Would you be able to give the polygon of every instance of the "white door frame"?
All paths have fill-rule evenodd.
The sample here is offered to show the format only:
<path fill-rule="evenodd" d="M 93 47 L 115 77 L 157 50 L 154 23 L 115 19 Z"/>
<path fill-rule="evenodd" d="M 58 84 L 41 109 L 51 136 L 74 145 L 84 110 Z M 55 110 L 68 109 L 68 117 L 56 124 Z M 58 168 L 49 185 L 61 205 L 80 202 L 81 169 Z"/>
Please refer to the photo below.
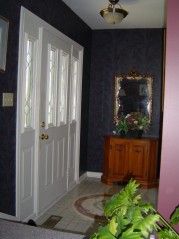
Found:
<path fill-rule="evenodd" d="M 80 65 L 82 66 L 83 52 L 83 48 L 78 44 L 50 25 L 29 11 L 23 7 L 21 7 L 21 20 L 20 25 L 19 48 L 19 53 L 18 76 L 17 100 L 17 114 L 16 137 L 16 219 L 21 220 L 20 196 L 20 178 L 21 180 L 20 173 L 20 159 L 21 155 L 20 148 L 21 124 L 22 124 L 21 116 L 22 100 L 22 91 L 21 87 L 23 79 L 22 78 L 22 63 L 23 65 L 22 58 L 22 49 L 24 37 L 23 32 L 24 34 L 23 24 L 26 18 L 33 19 L 33 22 L 38 25 L 39 28 L 43 27 L 54 33 L 58 36 L 65 41 L 78 48 L 80 52 Z M 76 146 L 75 163 L 76 161 L 75 168 L 75 179 L 78 184 L 79 180 L 79 168 L 80 146 L 80 135 L 81 113 L 81 105 L 82 77 L 80 77 L 77 92 L 78 99 L 77 104 L 77 125 Z M 38 210 L 37 206 L 38 204 L 38 189 L 36 185 L 38 185 L 37 181 L 38 177 L 38 159 L 39 153 L 38 149 L 39 131 L 39 117 L 36 117 L 35 122 L 36 131 L 35 136 L 36 141 L 35 158 L 35 166 L 34 170 L 35 174 L 34 193 L 34 203 L 35 207 L 34 209 L 35 215 L 32 216 L 38 216 Z M 38 80 L 36 87 L 37 90 L 36 95 L 37 96 L 40 89 L 40 80 Z M 39 112 L 40 99 L 37 98 L 37 104 L 36 113 Z M 81 74 L 82 72 L 82 67 L 81 68 Z"/>

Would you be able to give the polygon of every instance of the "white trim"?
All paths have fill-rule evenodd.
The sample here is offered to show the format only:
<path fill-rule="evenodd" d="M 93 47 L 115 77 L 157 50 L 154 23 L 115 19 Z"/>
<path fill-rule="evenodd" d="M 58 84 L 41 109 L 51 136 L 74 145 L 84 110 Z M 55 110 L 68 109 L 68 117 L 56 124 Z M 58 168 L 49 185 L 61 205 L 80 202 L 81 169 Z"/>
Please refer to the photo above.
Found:
<path fill-rule="evenodd" d="M 18 73 L 17 92 L 17 111 L 16 130 L 16 215 L 19 219 L 20 217 L 20 159 L 21 151 L 20 153 L 21 143 L 20 139 L 21 133 L 21 111 L 21 107 L 19 102 L 22 102 L 22 98 L 21 89 L 22 88 L 20 80 L 22 77 L 22 70 L 21 70 L 23 55 L 22 50 L 21 52 L 22 54 L 19 54 L 18 61 Z M 20 19 L 23 19 L 23 20 L 20 20 L 19 41 L 19 47 L 23 45 L 23 40 L 24 19 L 25 17 L 23 11 L 21 11 L 20 15 Z"/>
<path fill-rule="evenodd" d="M 102 173 L 100 172 L 90 172 L 88 171 L 86 172 L 80 176 L 79 180 L 79 184 L 80 183 L 86 179 L 87 178 L 92 178 L 101 179 Z"/>
<path fill-rule="evenodd" d="M 82 78 L 83 60 L 83 49 L 79 50 L 79 73 L 78 75 L 80 76 L 78 81 L 77 96 L 77 110 L 76 114 L 77 116 L 76 120 L 77 124 L 76 129 L 76 146 L 75 167 L 75 179 L 78 184 L 79 180 L 79 173 L 80 155 L 80 138 L 81 120 L 81 110 L 82 92 Z"/>
<path fill-rule="evenodd" d="M 87 172 L 85 173 L 79 177 L 79 183 L 80 183 L 86 179 L 87 177 Z"/>
<path fill-rule="evenodd" d="M 36 117 L 35 120 L 34 125 L 35 123 L 35 141 L 36 143 L 34 155 L 35 159 L 34 164 L 34 202 L 34 212 L 37 213 L 39 209 L 39 179 L 38 171 L 39 173 L 39 161 L 37 160 L 39 157 L 39 139 L 40 131 L 39 124 L 40 126 L 40 121 L 39 117 Z M 38 63 L 37 66 L 38 68 L 36 78 L 36 86 L 35 99 L 36 105 L 35 112 L 34 112 L 36 116 L 39 116 L 40 108 L 40 99 L 38 95 L 39 95 L 40 89 L 41 68 L 40 59 L 41 59 L 42 49 L 42 45 L 40 44 L 41 38 L 40 40 L 41 35 L 41 31 L 42 27 L 40 28 L 39 29 L 39 39 L 37 45 L 38 43 L 38 53 L 39 53 L 36 57 Z"/>
<path fill-rule="evenodd" d="M 69 43 L 77 47 L 82 50 L 83 48 L 82 46 L 64 34 L 55 28 L 51 25 L 49 24 L 39 17 L 22 6 L 21 9 L 21 11 L 25 13 L 23 14 L 29 17 L 34 18 L 34 24 L 36 20 L 37 23 L 38 21 L 38 26 L 41 27 L 45 28 L 46 29 L 51 33 L 52 33 L 58 37 L 65 42 Z"/>
<path fill-rule="evenodd" d="M 19 220 L 17 217 L 6 214 L 2 213 L 0 213 L 0 218 L 3 219 L 16 221 L 20 221 Z"/>
<path fill-rule="evenodd" d="M 101 178 L 102 174 L 103 173 L 97 172 L 87 172 L 87 177 L 97 178 Z"/>

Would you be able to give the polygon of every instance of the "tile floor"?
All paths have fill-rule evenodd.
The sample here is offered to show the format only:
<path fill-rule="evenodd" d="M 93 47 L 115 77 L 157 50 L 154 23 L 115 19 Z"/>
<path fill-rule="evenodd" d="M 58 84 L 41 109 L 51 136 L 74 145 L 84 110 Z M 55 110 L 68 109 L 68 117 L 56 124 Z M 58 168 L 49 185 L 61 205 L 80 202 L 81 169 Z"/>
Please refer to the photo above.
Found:
<path fill-rule="evenodd" d="M 89 195 L 94 194 L 115 194 L 125 186 L 121 184 L 107 185 L 101 183 L 100 179 L 88 178 L 79 184 L 72 190 L 66 195 L 62 198 L 43 215 L 36 221 L 37 225 L 43 227 L 44 222 L 51 216 L 55 216 L 54 219 L 60 217 L 60 219 L 53 227 L 54 229 L 64 231 L 83 234 L 88 236 L 92 234 L 97 231 L 98 223 L 100 222 L 95 222 L 94 219 L 86 217 L 87 216 L 82 215 L 78 212 L 74 206 L 74 202 L 80 197 Z M 139 189 L 139 193 L 141 193 L 143 201 L 150 202 L 157 208 L 158 188 L 154 188 L 152 189 Z M 45 227 L 50 228 L 50 226 L 48 227 L 47 223 Z"/>

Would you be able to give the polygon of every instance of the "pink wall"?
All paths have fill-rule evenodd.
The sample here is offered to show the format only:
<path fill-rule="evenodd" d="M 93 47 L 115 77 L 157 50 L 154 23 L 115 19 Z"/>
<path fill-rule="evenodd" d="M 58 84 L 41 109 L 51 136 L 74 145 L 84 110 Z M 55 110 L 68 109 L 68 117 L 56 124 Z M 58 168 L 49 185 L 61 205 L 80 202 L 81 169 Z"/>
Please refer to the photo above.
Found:
<path fill-rule="evenodd" d="M 158 207 L 158 211 L 168 220 L 171 213 L 174 209 L 179 203 L 179 23 L 179 0 L 168 0 L 167 13 L 166 55 L 165 82 L 165 92 L 164 109 L 163 134 L 162 143 L 161 166 L 160 177 L 159 190 Z M 179 225 L 177 229 L 179 232 Z"/>

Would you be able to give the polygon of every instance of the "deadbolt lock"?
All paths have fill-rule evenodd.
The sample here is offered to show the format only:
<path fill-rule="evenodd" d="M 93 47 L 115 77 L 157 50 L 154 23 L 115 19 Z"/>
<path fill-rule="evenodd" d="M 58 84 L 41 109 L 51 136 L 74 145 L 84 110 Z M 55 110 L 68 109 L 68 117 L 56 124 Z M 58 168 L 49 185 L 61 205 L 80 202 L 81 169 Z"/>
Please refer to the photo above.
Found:
<path fill-rule="evenodd" d="M 44 128 L 45 126 L 45 122 L 43 122 L 45 121 L 41 122 L 41 127 Z"/>
<path fill-rule="evenodd" d="M 49 136 L 44 134 L 43 133 L 40 137 L 41 140 L 48 140 Z"/>

